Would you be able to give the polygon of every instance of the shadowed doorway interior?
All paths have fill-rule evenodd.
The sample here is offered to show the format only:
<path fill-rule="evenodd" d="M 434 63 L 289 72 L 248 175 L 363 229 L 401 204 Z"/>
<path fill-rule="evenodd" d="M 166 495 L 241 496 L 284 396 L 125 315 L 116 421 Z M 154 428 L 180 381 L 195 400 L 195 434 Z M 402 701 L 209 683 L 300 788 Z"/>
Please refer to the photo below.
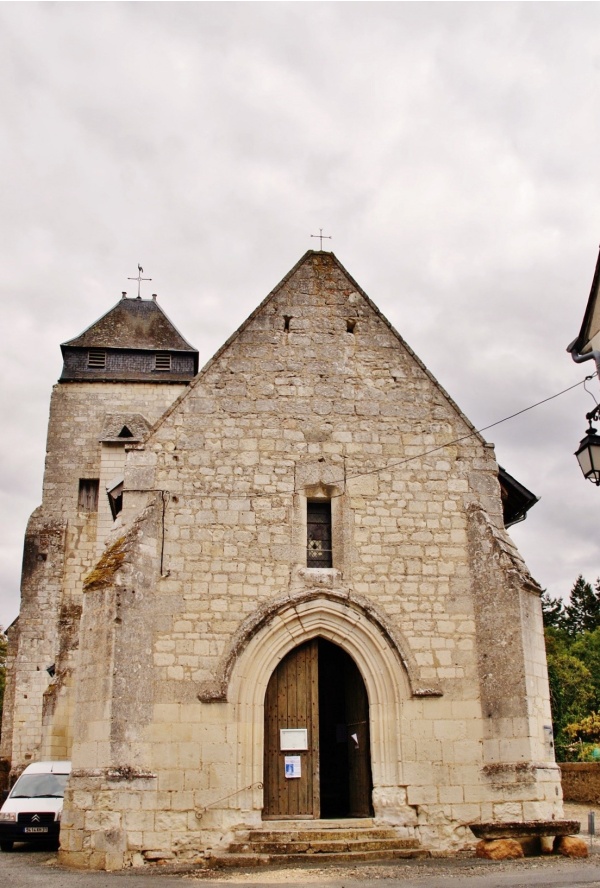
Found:
<path fill-rule="evenodd" d="M 363 679 L 353 659 L 338 646 L 318 637 L 297 647 L 284 658 L 272 674 L 265 697 L 264 819 L 295 819 L 365 817 L 372 815 L 371 798 L 372 785 L 370 756 L 368 699 Z M 281 750 L 281 729 L 307 728 L 306 750 Z M 291 756 L 299 762 L 300 775 L 289 779 L 284 775 Z"/>

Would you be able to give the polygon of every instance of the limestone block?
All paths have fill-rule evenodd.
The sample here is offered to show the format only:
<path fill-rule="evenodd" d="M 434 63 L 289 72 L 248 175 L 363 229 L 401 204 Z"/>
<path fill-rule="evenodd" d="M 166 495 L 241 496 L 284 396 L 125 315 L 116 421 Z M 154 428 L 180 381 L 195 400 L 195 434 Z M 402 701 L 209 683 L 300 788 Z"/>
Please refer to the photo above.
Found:
<path fill-rule="evenodd" d="M 483 840 L 478 843 L 476 847 L 476 857 L 494 860 L 507 860 L 524 858 L 524 852 L 520 842 L 515 839 L 500 839 L 489 841 Z"/>
<path fill-rule="evenodd" d="M 508 802 L 502 803 L 494 804 L 494 814 L 493 819 L 496 821 L 502 821 L 506 822 L 515 821 L 519 821 L 524 820 L 522 806 L 519 802 Z"/>
<path fill-rule="evenodd" d="M 95 832 L 107 830 L 118 829 L 121 825 L 121 813 L 116 811 L 91 810 L 87 810 L 85 817 L 85 826 L 86 830 L 96 831 Z"/>
<path fill-rule="evenodd" d="M 171 860 L 175 858 L 175 855 L 171 852 L 167 850 L 149 850 L 143 852 L 144 859 L 148 861 L 152 861 Z"/>
<path fill-rule="evenodd" d="M 465 788 L 459 785 L 443 785 L 439 787 L 439 799 L 442 804 L 461 804 L 465 799 Z"/>
<path fill-rule="evenodd" d="M 351 477 L 347 479 L 347 491 L 350 496 L 360 496 L 377 495 L 378 491 L 378 479 L 376 474 L 353 478 Z"/>
<path fill-rule="evenodd" d="M 165 812 L 156 812 L 155 819 L 155 829 L 159 831 L 176 831 L 185 832 L 187 829 L 187 814 L 182 811 L 169 811 Z"/>
<path fill-rule="evenodd" d="M 457 764 L 463 763 L 467 764 L 479 761 L 481 760 L 481 743 L 473 740 L 463 740 L 449 744 L 448 757 L 444 756 L 445 760 L 452 761 Z"/>
<path fill-rule="evenodd" d="M 155 849 L 159 849 L 166 846 L 167 848 L 171 846 L 171 840 L 172 838 L 170 833 L 150 831 L 143 833 L 142 844 L 142 848 Z"/>
<path fill-rule="evenodd" d="M 557 836 L 554 841 L 554 852 L 567 857 L 580 858 L 588 857 L 589 851 L 586 841 L 582 838 L 575 836 Z"/>
<path fill-rule="evenodd" d="M 148 831 L 155 829 L 155 813 L 151 810 L 141 810 L 137 811 L 126 811 L 123 816 L 123 822 L 126 829 L 139 832 Z"/>
<path fill-rule="evenodd" d="M 172 791 L 181 791 L 183 788 L 183 771 L 171 770 L 169 771 L 161 771 L 158 775 L 158 786 L 159 790 Z"/>
<path fill-rule="evenodd" d="M 408 786 L 408 801 L 409 805 L 424 805 L 437 803 L 438 799 L 438 787 L 433 785 L 427 786 Z"/>
<path fill-rule="evenodd" d="M 533 802 L 523 801 L 523 816 L 524 820 L 551 820 L 556 811 L 556 796 L 553 792 L 553 796 L 550 801 L 546 800 L 541 802 L 535 801 Z M 539 791 L 539 787 L 535 787 L 534 791 Z"/>
<path fill-rule="evenodd" d="M 60 841 L 61 851 L 70 852 L 70 851 L 77 852 L 81 851 L 83 848 L 83 832 L 67 829 L 65 831 L 61 825 Z"/>
<path fill-rule="evenodd" d="M 475 822 L 481 817 L 481 805 L 474 803 L 466 803 L 462 804 L 456 804 L 452 805 L 451 813 L 454 820 L 464 823 Z"/>

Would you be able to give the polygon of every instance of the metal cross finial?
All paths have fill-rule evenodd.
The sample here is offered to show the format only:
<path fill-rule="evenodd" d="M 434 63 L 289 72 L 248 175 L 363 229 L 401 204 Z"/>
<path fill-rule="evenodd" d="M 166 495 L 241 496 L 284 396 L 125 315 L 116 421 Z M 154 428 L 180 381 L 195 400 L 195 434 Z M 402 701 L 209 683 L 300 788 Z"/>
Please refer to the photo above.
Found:
<path fill-rule="evenodd" d="M 320 239 L 320 251 L 322 251 L 323 247 L 322 243 L 323 239 L 332 239 L 332 236 L 324 236 L 322 233 L 323 228 L 319 228 L 320 234 L 318 235 L 311 235 L 311 237 L 318 238 Z"/>
<path fill-rule="evenodd" d="M 143 269 L 139 263 L 138 266 L 138 276 L 134 278 L 135 277 L 128 277 L 128 280 L 138 280 L 138 298 L 141 298 L 140 292 L 141 282 L 142 280 L 147 281 L 151 281 L 151 278 L 146 278 L 142 277 Z"/>

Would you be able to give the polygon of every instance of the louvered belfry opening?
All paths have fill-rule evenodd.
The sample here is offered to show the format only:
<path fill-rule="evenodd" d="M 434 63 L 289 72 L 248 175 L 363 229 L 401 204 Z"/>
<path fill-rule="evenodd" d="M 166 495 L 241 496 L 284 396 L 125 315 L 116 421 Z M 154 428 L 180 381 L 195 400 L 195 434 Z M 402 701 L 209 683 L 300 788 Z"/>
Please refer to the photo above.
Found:
<path fill-rule="evenodd" d="M 307 501 L 307 568 L 332 568 L 332 532 L 331 501 Z"/>
<path fill-rule="evenodd" d="M 102 349 L 88 349 L 88 368 L 95 369 L 104 369 L 106 366 L 106 351 Z"/>
<path fill-rule="evenodd" d="M 170 371 L 171 369 L 171 354 L 169 353 L 158 352 L 155 356 L 155 370 Z"/>

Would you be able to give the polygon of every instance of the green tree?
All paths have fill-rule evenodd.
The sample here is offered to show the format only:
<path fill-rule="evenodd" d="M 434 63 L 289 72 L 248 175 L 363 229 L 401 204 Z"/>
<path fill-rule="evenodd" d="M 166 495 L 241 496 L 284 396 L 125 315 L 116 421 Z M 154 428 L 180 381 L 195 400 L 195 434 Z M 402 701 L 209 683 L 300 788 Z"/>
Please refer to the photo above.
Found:
<path fill-rule="evenodd" d="M 571 739 L 566 732 L 567 725 L 580 721 L 591 713 L 595 697 L 595 689 L 590 670 L 576 657 L 565 651 L 562 641 L 551 638 L 547 655 L 551 705 L 557 755 L 561 757 L 561 748 L 568 745 Z"/>
<path fill-rule="evenodd" d="M 600 579 L 596 580 L 595 588 L 580 574 L 570 592 L 569 602 L 564 609 L 564 627 L 571 636 L 576 636 L 585 631 L 593 631 L 600 626 Z"/>
<path fill-rule="evenodd" d="M 583 741 L 589 743 L 596 743 L 600 742 L 600 714 L 594 712 L 579 721 L 568 725 L 566 729 L 566 734 L 573 739 Z"/>
<path fill-rule="evenodd" d="M 579 721 L 566 725 L 565 734 L 572 741 L 567 749 L 570 760 L 587 761 L 600 761 L 600 714 L 594 711 Z"/>
<path fill-rule="evenodd" d="M 564 627 L 565 612 L 564 611 L 564 601 L 560 598 L 552 598 L 545 589 L 541 597 L 543 620 L 545 627 L 560 628 Z"/>
<path fill-rule="evenodd" d="M 590 672 L 594 689 L 594 699 L 592 707 L 594 711 L 600 712 L 600 627 L 592 631 L 585 631 L 574 638 L 569 648 L 569 653 L 580 661 Z"/>
<path fill-rule="evenodd" d="M 544 591 L 542 598 L 552 713 L 557 752 L 559 758 L 582 757 L 591 751 L 583 747 L 592 743 L 590 731 L 595 723 L 595 713 L 600 712 L 600 578 L 592 585 L 580 574 L 570 591 L 569 598 L 566 603 L 559 598 L 553 598 Z"/>

